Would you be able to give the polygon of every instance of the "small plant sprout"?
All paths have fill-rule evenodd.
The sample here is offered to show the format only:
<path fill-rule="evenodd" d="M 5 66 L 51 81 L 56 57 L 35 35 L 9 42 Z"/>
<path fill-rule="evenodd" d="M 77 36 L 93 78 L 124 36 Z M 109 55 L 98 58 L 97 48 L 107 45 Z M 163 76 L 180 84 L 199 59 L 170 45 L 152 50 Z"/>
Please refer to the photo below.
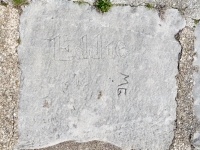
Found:
<path fill-rule="evenodd" d="M 78 1 L 79 6 L 80 5 L 85 3 L 81 0 L 82 1 Z"/>
<path fill-rule="evenodd" d="M 79 4 L 77 5 L 81 5 L 85 3 L 87 3 L 82 0 L 78 0 L 80 1 L 75 1 L 73 2 Z"/>
<path fill-rule="evenodd" d="M 133 4 L 129 5 L 132 7 L 135 7 L 135 5 Z"/>
<path fill-rule="evenodd" d="M 193 19 L 195 24 L 198 24 L 200 20 L 200 19 Z"/>
<path fill-rule="evenodd" d="M 146 2 L 145 7 L 149 9 L 153 9 L 154 8 L 151 4 L 147 3 Z"/>
<path fill-rule="evenodd" d="M 30 3 L 26 0 L 14 0 L 12 1 L 14 6 L 19 7 L 23 5 L 26 5 Z"/>
<path fill-rule="evenodd" d="M 94 4 L 94 5 L 98 11 L 104 13 L 108 11 L 112 6 L 112 2 L 111 4 L 110 0 L 96 0 Z"/>
<path fill-rule="evenodd" d="M 17 40 L 18 45 L 19 44 L 21 43 L 21 39 L 19 37 Z"/>

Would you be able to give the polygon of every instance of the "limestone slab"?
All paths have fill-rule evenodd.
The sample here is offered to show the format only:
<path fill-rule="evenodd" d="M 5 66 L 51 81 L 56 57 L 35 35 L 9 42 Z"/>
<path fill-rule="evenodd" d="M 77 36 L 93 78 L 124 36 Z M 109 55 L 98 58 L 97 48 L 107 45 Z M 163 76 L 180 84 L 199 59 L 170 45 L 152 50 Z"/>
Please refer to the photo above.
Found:
<path fill-rule="evenodd" d="M 200 110 L 199 112 L 200 104 L 200 93 L 199 95 L 200 88 L 199 83 L 200 85 L 200 72 L 195 72 L 194 75 L 194 79 L 195 83 L 193 93 L 195 100 L 194 105 L 195 105 L 194 109 L 195 107 L 195 113 L 198 119 L 200 119 Z M 199 23 L 196 27 L 195 32 L 195 38 L 196 36 L 195 43 L 195 47 L 196 55 L 194 57 L 194 66 L 199 66 L 200 64 L 199 55 L 200 47 L 199 49 L 200 45 L 200 25 Z"/>
<path fill-rule="evenodd" d="M 194 104 L 194 112 L 196 116 L 198 119 L 199 121 L 200 119 L 200 93 L 199 95 L 200 89 L 200 70 L 199 72 L 200 61 L 199 57 L 200 51 L 200 24 L 197 24 L 196 28 L 195 29 L 195 49 L 196 55 L 194 57 L 194 65 L 196 68 L 198 72 L 195 72 L 194 75 L 194 87 L 193 89 L 194 101 L 195 99 Z M 198 130 L 194 135 L 193 144 L 196 148 L 200 149 L 200 130 Z"/>
<path fill-rule="evenodd" d="M 174 120 L 176 119 L 176 103 L 175 99 L 177 91 L 175 76 L 177 73 L 177 66 L 178 54 L 181 50 L 179 43 L 174 39 L 174 35 L 185 26 L 185 21 L 180 15 L 177 10 L 171 9 L 167 9 L 165 20 L 161 20 L 156 11 L 149 10 L 143 7 L 134 8 L 127 6 L 123 6 L 114 7 L 107 13 L 103 14 L 99 13 L 92 7 L 86 4 L 80 5 L 64 0 L 49 0 L 45 1 L 32 1 L 29 6 L 24 9 L 20 19 L 20 31 L 21 43 L 18 50 L 21 72 L 21 79 L 19 109 L 19 140 L 16 149 L 39 148 L 53 145 L 60 142 L 72 140 L 80 142 L 95 140 L 109 142 L 120 147 L 124 150 L 137 149 L 168 149 L 173 139 Z"/>

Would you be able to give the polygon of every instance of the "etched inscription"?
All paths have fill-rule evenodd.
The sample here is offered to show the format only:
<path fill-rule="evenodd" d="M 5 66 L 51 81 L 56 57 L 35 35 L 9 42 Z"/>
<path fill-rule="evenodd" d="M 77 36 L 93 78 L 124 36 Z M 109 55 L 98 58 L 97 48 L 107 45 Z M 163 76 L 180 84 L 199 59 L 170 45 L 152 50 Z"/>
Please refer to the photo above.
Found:
<path fill-rule="evenodd" d="M 57 50 L 57 52 L 55 52 L 55 59 L 58 60 L 65 61 L 66 59 L 68 60 L 72 60 L 74 55 L 73 52 L 74 52 L 73 50 L 73 46 L 74 45 L 70 44 L 72 40 L 70 39 L 66 36 L 60 37 L 61 36 L 57 37 L 56 37 L 54 41 L 55 41 L 55 47 L 60 47 Z"/>
<path fill-rule="evenodd" d="M 124 78 L 124 82 L 118 85 L 118 88 L 117 91 L 119 97 L 122 93 L 125 95 L 126 95 L 127 91 L 128 80 L 126 79 L 130 76 L 128 75 L 126 75 L 122 73 L 119 73 L 123 76 L 124 76 L 123 80 Z"/>
<path fill-rule="evenodd" d="M 81 49 L 80 54 L 82 54 L 80 57 L 82 56 L 82 59 L 88 59 L 88 55 L 87 42 L 87 35 L 84 35 L 80 40 L 80 51 Z M 75 51 L 75 46 L 74 49 Z"/>
<path fill-rule="evenodd" d="M 68 37 L 67 35 L 63 36 L 58 36 L 54 38 L 51 38 L 50 41 L 54 43 L 50 44 L 53 46 L 54 52 L 54 59 L 58 61 L 68 61 L 72 60 L 97 59 L 113 59 L 121 57 L 121 58 L 125 58 L 128 54 L 128 49 L 124 41 L 122 40 L 117 40 L 117 41 L 109 39 L 108 40 L 104 38 L 101 34 L 98 34 L 94 36 L 88 36 L 87 34 L 82 36 L 78 39 Z"/>
<path fill-rule="evenodd" d="M 69 92 L 70 88 L 76 87 L 76 90 L 81 90 L 79 89 L 88 87 L 88 71 L 86 70 L 83 71 L 75 73 L 69 75 L 69 78 L 64 81 L 62 87 L 63 94 L 64 92 L 65 94 Z"/>
<path fill-rule="evenodd" d="M 101 59 L 102 57 L 102 36 L 100 35 L 98 35 L 94 37 L 94 42 L 95 46 L 94 44 L 95 47 L 91 49 L 91 50 L 90 54 L 91 58 L 96 59 Z"/>
<path fill-rule="evenodd" d="M 116 51 L 118 56 L 121 57 L 126 57 L 128 55 L 128 51 L 127 50 L 124 42 L 119 41 L 117 44 L 116 48 L 117 50 Z"/>
<path fill-rule="evenodd" d="M 107 53 L 106 54 L 109 58 L 114 59 L 115 57 L 115 49 L 114 42 L 113 41 L 109 43 L 106 47 L 106 51 Z"/>

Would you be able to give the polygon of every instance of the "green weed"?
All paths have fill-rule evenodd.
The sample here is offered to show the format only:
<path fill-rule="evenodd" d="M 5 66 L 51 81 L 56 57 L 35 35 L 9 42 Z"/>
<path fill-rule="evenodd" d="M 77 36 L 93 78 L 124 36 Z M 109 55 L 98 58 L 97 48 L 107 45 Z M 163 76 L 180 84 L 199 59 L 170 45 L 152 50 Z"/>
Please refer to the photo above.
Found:
<path fill-rule="evenodd" d="M 147 3 L 146 2 L 145 7 L 149 9 L 153 9 L 154 8 L 151 4 Z"/>
<path fill-rule="evenodd" d="M 19 44 L 21 43 L 21 39 L 19 37 L 17 40 L 18 45 Z"/>
<path fill-rule="evenodd" d="M 12 1 L 14 5 L 14 6 L 19 7 L 23 5 L 26 5 L 30 3 L 26 0 L 14 0 Z"/>
<path fill-rule="evenodd" d="M 82 0 L 78 1 L 74 1 L 74 3 L 77 3 L 79 5 L 85 4 L 86 3 Z"/>
<path fill-rule="evenodd" d="M 198 24 L 200 20 L 198 19 L 193 19 L 195 24 Z"/>
<path fill-rule="evenodd" d="M 109 1 L 111 0 L 96 0 L 94 4 L 94 5 L 98 11 L 102 12 L 102 13 L 106 12 L 113 6 L 111 2 Z"/>

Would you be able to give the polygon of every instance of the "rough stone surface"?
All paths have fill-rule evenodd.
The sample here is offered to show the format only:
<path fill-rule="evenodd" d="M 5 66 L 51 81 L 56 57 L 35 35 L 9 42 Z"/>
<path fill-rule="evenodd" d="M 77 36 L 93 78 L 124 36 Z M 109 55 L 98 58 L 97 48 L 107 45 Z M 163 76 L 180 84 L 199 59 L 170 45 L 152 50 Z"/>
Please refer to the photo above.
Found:
<path fill-rule="evenodd" d="M 200 87 L 200 75 L 199 68 L 197 67 L 197 71 L 194 75 L 195 84 L 194 87 L 193 94 L 195 98 L 195 103 L 194 101 L 195 109 L 195 113 L 198 119 L 200 120 L 200 111 L 199 113 L 200 107 L 200 93 L 199 95 Z M 197 66 L 199 66 L 200 64 L 199 54 L 200 50 L 200 25 L 199 23 L 196 27 L 195 32 L 195 38 L 196 36 L 195 43 L 195 51 L 196 53 L 194 59 L 194 65 Z"/>
<path fill-rule="evenodd" d="M 200 63 L 199 55 L 200 51 L 200 25 L 199 23 L 196 27 L 195 32 L 195 37 L 196 37 L 194 45 L 195 46 L 195 50 L 194 63 L 196 73 L 195 71 L 194 76 L 194 82 L 195 82 L 193 90 L 194 100 L 195 100 L 194 103 L 194 112 L 198 120 L 200 120 L 200 93 L 199 95 L 200 87 L 200 73 L 199 69 Z M 194 135 L 193 144 L 196 148 L 200 149 L 200 128 L 197 128 L 197 130 L 195 134 Z"/>
<path fill-rule="evenodd" d="M 18 30 L 19 17 L 18 10 L 17 10 L 10 6 L 5 7 L 0 5 L 0 149 L 3 150 L 8 150 L 13 148 L 17 141 L 17 122 L 16 124 L 17 118 L 18 103 L 19 85 L 18 60 L 17 51 L 16 53 L 16 48 L 18 44 L 19 35 Z"/>
<path fill-rule="evenodd" d="M 18 41 L 18 35 L 16 32 L 18 21 L 17 22 L 19 15 L 17 10 L 12 8 L 12 0 L 3 0 L 11 3 L 6 7 L 1 7 L 0 12 L 1 13 L 0 24 L 2 31 L 0 35 L 1 39 L 1 43 L 0 47 L 1 49 L 0 54 L 5 58 L 1 64 L 3 67 L 3 72 L 0 72 L 2 76 L 1 81 L 3 91 L 5 90 L 6 92 L 2 92 L 1 101 L 0 105 L 2 109 L 0 109 L 0 113 L 1 117 L 0 122 L 1 138 L 1 145 L 0 149 L 11 149 L 16 142 L 17 136 L 17 110 L 16 112 L 18 98 L 17 94 L 19 82 L 18 83 L 19 79 L 17 65 L 17 53 L 15 52 L 16 46 L 16 41 Z M 173 142 L 174 149 L 186 149 L 190 144 L 193 134 L 192 134 L 195 127 L 196 127 L 193 114 L 193 102 L 191 93 L 191 88 L 182 88 L 182 92 L 178 87 L 178 93 L 187 93 L 191 96 L 185 99 L 183 95 L 178 102 L 177 111 L 176 115 L 177 115 L 175 135 Z M 165 17 L 165 10 L 168 8 L 176 8 L 183 16 L 187 22 L 187 26 L 194 27 L 195 25 L 195 19 L 200 19 L 200 15 L 199 11 L 200 7 L 200 1 L 196 0 L 190 1 L 192 0 L 139 0 L 125 1 L 113 0 L 112 2 L 116 4 L 129 5 L 134 5 L 135 7 L 144 5 L 148 3 L 153 6 L 152 10 L 158 11 L 159 15 L 161 14 L 161 18 Z M 187 70 L 192 70 L 191 60 L 193 57 L 192 38 L 193 34 L 192 30 L 187 28 L 181 35 L 183 42 L 180 43 L 186 52 L 184 56 L 183 61 L 179 61 L 179 65 L 183 62 L 185 67 L 184 69 L 191 68 Z M 177 78 L 177 82 L 178 86 L 181 85 L 193 86 L 192 77 L 188 78 L 187 73 L 191 75 L 190 71 L 186 72 L 186 76 L 179 71 L 177 77 L 179 76 L 182 78 Z M 193 144 L 198 148 L 198 137 L 199 139 L 198 131 L 200 128 L 197 128 L 197 131 L 194 137 Z M 92 149 L 93 147 L 90 142 L 86 142 L 89 144 L 83 143 L 78 143 L 78 145 L 84 145 L 86 149 Z M 65 149 L 66 143 L 62 143 L 51 148 L 55 149 Z M 70 142 L 66 142 L 68 146 L 74 148 L 74 144 Z M 82 146 L 77 146 L 76 149 L 82 149 Z M 198 108 L 197 105 L 197 101 L 194 107 Z M 198 109 L 195 108 L 196 114 L 197 114 Z M 197 87 L 197 81 L 195 86 L 195 90 Z M 12 97 L 12 101 L 10 103 L 10 97 Z M 98 149 L 98 148 L 99 144 L 94 149 Z M 197 70 L 197 67 L 194 67 L 194 70 Z M 7 25 L 7 21 L 11 22 Z M 185 58 L 189 58 L 188 62 Z M 183 113 L 185 117 L 181 117 Z M 16 80 L 15 85 L 13 80 Z M 40 0 L 44 2 L 47 0 Z M 11 51 L 7 49 L 12 49 L 12 53 Z M 185 142 L 187 146 L 183 145 Z M 91 0 L 91 5 L 93 2 Z M 11 69 L 13 71 L 8 71 Z M 187 133 L 185 131 L 188 129 Z M 12 25 L 12 28 L 9 26 Z M 12 77 L 12 80 L 9 78 Z"/>
<path fill-rule="evenodd" d="M 189 27 L 185 27 L 183 30 L 179 31 L 179 32 L 175 37 L 180 43 L 182 50 L 181 50 L 178 68 L 179 72 L 177 76 L 176 75 L 177 83 L 178 87 L 176 100 L 177 104 L 176 115 L 177 115 L 176 124 L 175 134 L 174 139 L 172 145 L 169 149 L 176 150 L 180 149 L 185 149 L 189 150 L 192 149 L 191 141 L 194 133 L 196 129 L 196 120 L 195 116 L 193 112 L 193 103 L 194 101 L 192 92 L 193 86 L 193 77 L 194 69 L 193 65 L 194 47 L 194 31 L 193 29 Z"/>
<path fill-rule="evenodd" d="M 114 4 L 119 4 L 123 5 L 125 4 L 133 6 L 145 6 L 146 4 L 150 4 L 153 8 L 155 10 L 161 10 L 163 9 L 159 9 L 164 7 L 169 8 L 174 8 L 178 10 L 185 18 L 186 20 L 187 26 L 191 27 L 195 26 L 194 20 L 192 19 L 200 19 L 200 1 L 198 0 L 112 0 L 110 1 Z M 87 2 L 92 5 L 94 5 L 93 4 L 95 0 L 83 0 L 83 1 Z M 73 0 L 76 1 L 80 1 L 78 0 Z"/>
<path fill-rule="evenodd" d="M 176 94 L 176 83 L 175 76 L 177 73 L 177 62 L 178 54 L 181 49 L 179 43 L 174 39 L 174 35 L 185 26 L 185 22 L 176 9 L 168 9 L 165 13 L 165 20 L 160 19 L 156 11 L 149 10 L 143 7 L 132 8 L 128 6 L 122 7 L 113 7 L 110 12 L 104 15 L 98 13 L 92 8 L 86 4 L 80 6 L 72 2 L 52 0 L 47 2 L 37 1 L 33 1 L 29 6 L 25 8 L 20 20 L 20 30 L 21 44 L 18 48 L 21 72 L 21 84 L 19 108 L 19 139 L 17 148 L 38 148 L 69 140 L 84 141 L 97 140 L 109 142 L 123 149 L 168 149 L 172 141 L 173 137 L 174 120 L 176 119 L 176 102 L 174 101 Z"/>

